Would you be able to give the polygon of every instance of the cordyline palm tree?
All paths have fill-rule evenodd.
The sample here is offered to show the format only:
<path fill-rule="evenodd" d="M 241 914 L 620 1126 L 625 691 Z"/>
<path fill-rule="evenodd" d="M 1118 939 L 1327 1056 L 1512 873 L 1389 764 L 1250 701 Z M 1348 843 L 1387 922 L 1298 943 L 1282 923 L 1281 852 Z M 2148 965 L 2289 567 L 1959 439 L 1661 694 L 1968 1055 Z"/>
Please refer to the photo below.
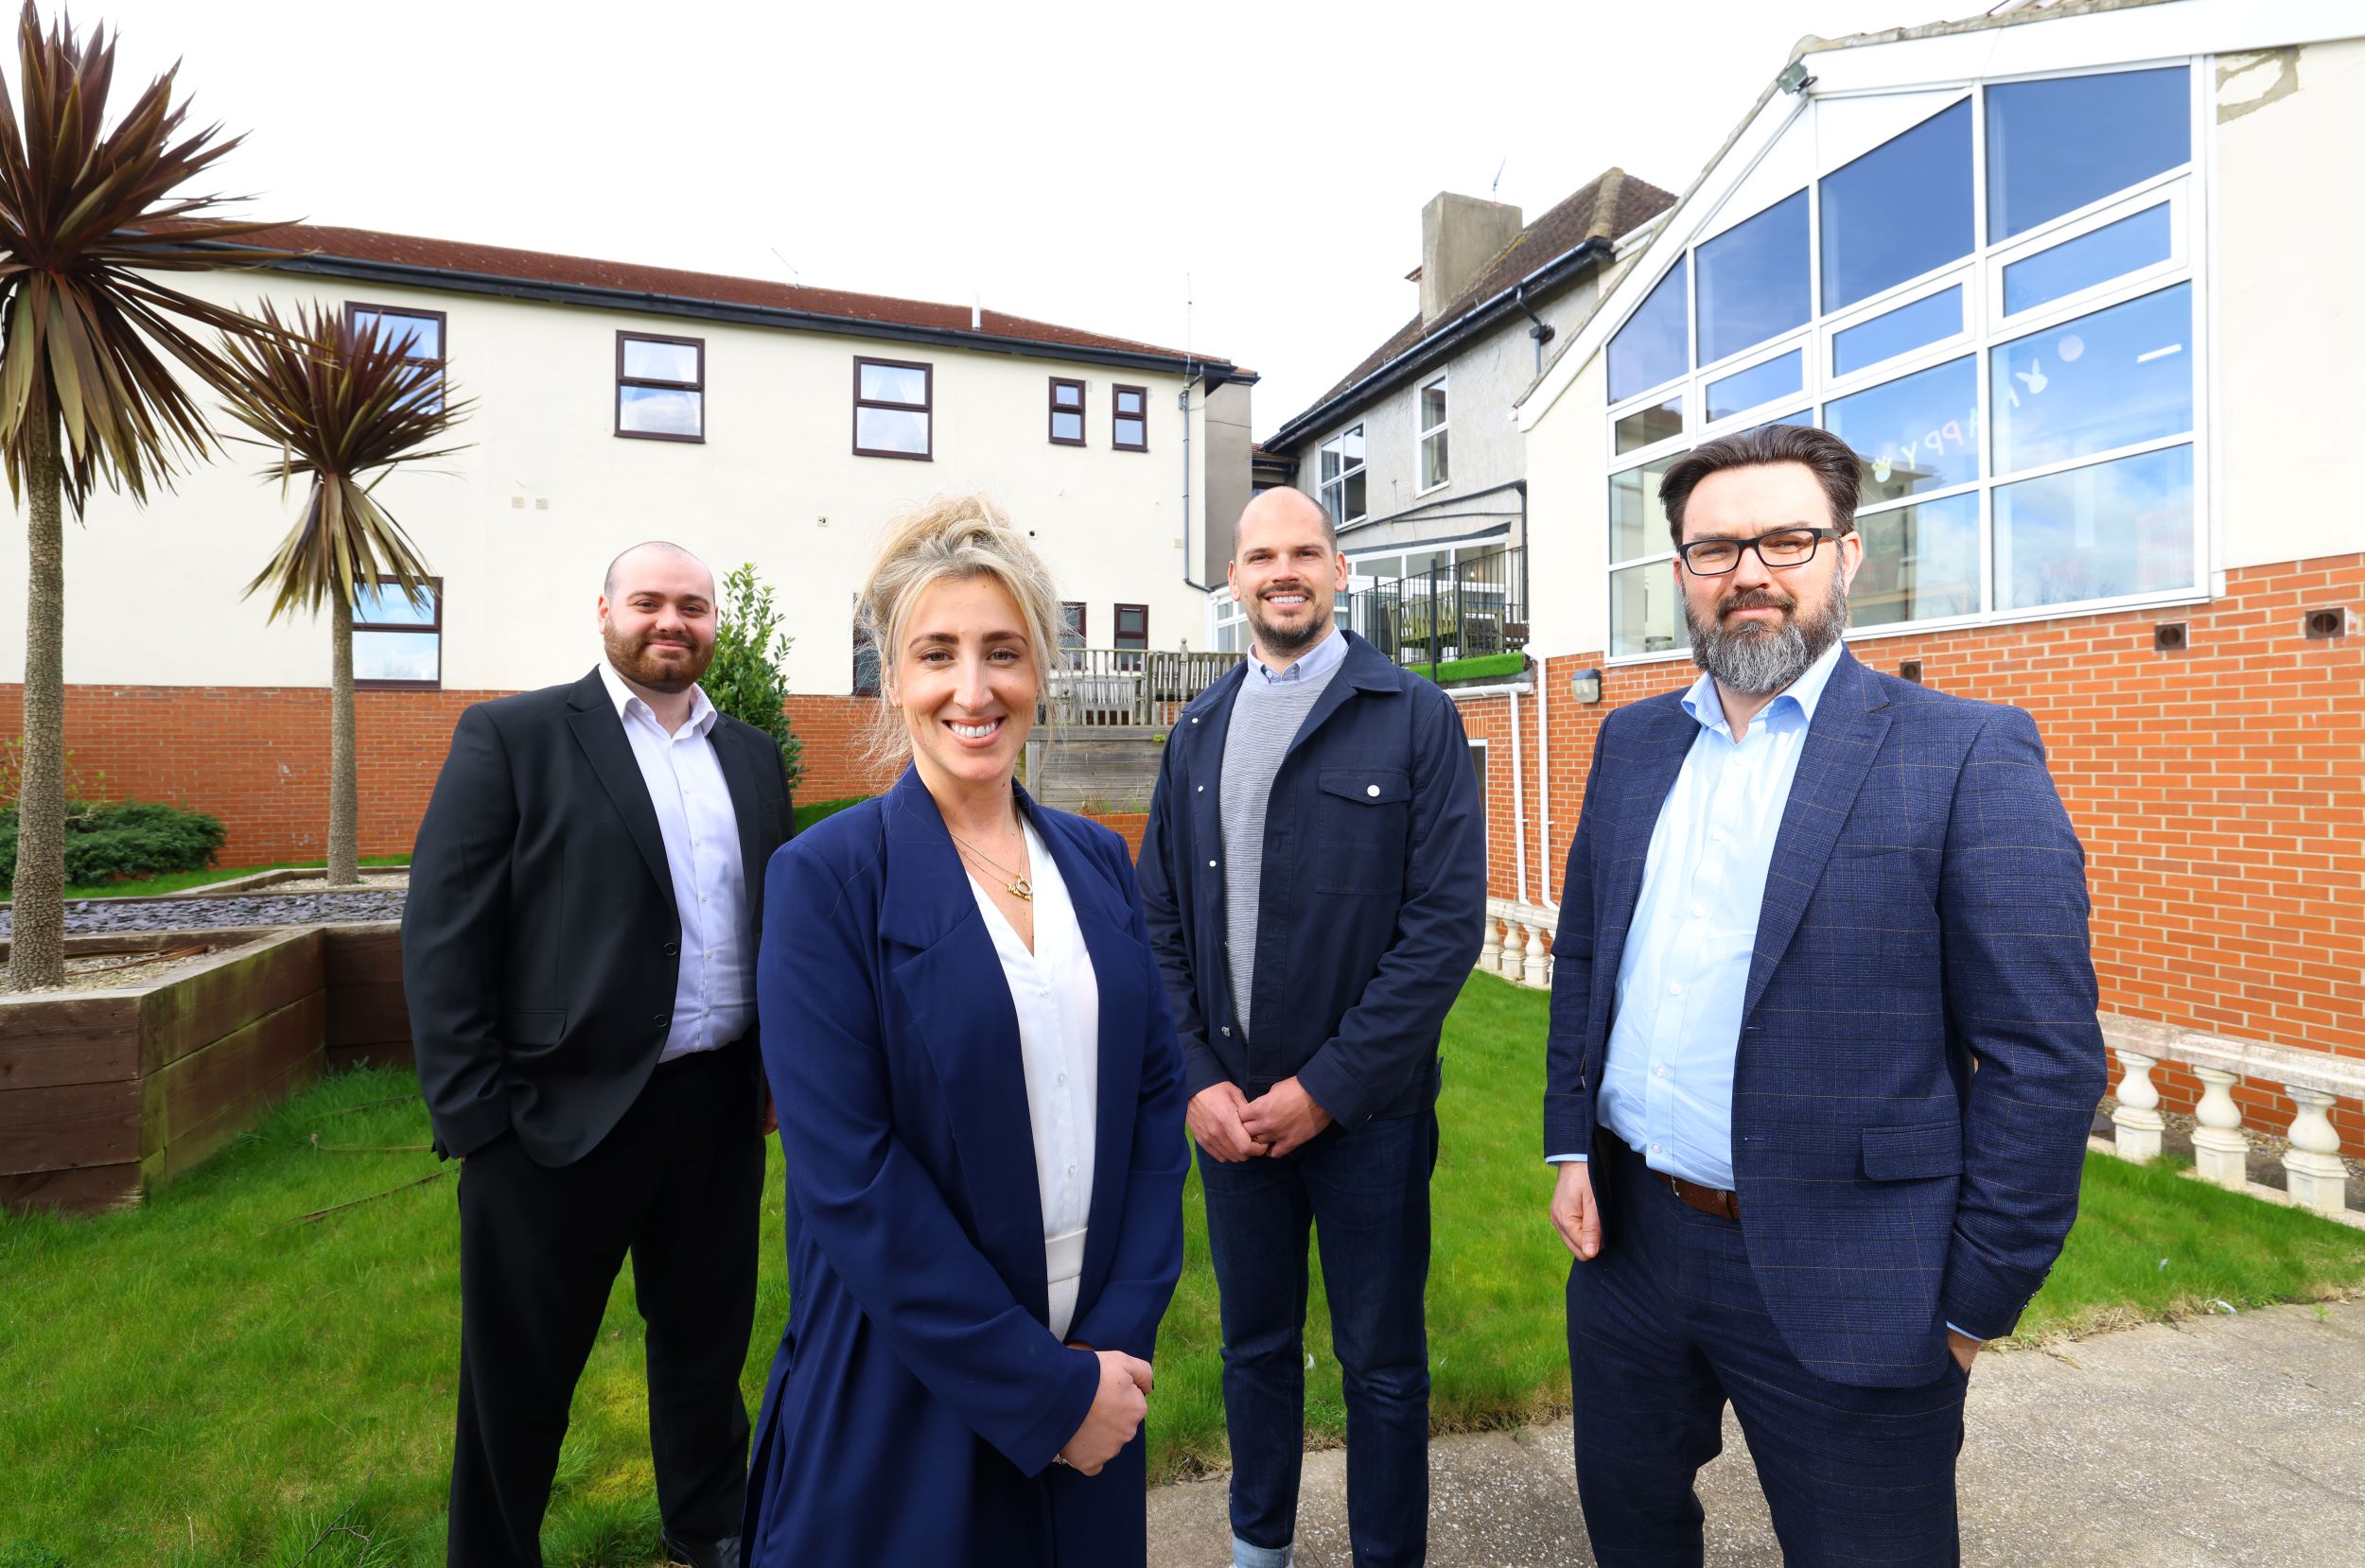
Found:
<path fill-rule="evenodd" d="M 272 226 L 219 218 L 224 198 L 174 195 L 238 144 L 214 128 L 184 131 L 185 106 L 171 101 L 177 66 L 151 82 L 111 129 L 105 126 L 116 51 L 103 26 L 83 45 L 68 23 L 44 32 L 29 0 L 20 18 L 21 106 L 0 86 L 0 451 L 13 497 L 27 510 L 29 575 L 23 705 L 25 736 L 9 984 L 19 989 L 61 981 L 63 856 L 62 508 L 80 514 L 96 479 L 146 502 L 151 482 L 168 485 L 176 459 L 201 459 L 209 446 L 206 424 L 173 362 L 202 383 L 217 385 L 225 367 L 191 327 L 235 334 L 254 329 L 242 314 L 165 286 L 155 274 L 219 268 L 232 258 L 203 245 Z"/>
<path fill-rule="evenodd" d="M 377 326 L 323 305 L 298 306 L 290 323 L 266 300 L 258 309 L 262 334 L 226 338 L 223 351 L 233 367 L 226 411 L 254 433 L 228 439 L 279 448 L 280 460 L 261 472 L 285 486 L 303 475 L 312 479 L 304 510 L 270 562 L 244 591 L 272 590 L 272 620 L 283 612 L 329 606 L 332 617 L 331 783 L 327 880 L 332 884 L 358 883 L 358 800 L 353 671 L 353 622 L 357 598 L 385 581 L 413 598 L 425 589 L 428 566 L 404 531 L 373 494 L 377 482 L 398 466 L 444 457 L 459 447 L 428 447 L 465 415 L 468 405 L 449 400 L 441 369 L 412 357 L 412 338 L 388 339 Z"/>

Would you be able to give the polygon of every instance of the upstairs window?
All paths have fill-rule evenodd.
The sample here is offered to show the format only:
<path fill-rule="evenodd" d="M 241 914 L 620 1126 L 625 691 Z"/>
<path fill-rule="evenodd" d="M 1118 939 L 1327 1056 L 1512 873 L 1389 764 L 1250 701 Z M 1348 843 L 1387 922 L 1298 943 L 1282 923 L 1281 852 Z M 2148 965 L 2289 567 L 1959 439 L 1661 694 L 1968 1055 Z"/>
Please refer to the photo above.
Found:
<path fill-rule="evenodd" d="M 1086 444 L 1084 402 L 1086 387 L 1082 380 L 1055 377 L 1049 379 L 1049 440 L 1051 444 L 1082 446 Z"/>
<path fill-rule="evenodd" d="M 444 373 L 447 362 L 447 318 L 444 312 L 348 303 L 347 310 L 359 333 L 375 335 L 377 341 L 388 346 L 404 345 L 404 362 L 412 369 L 422 402 L 429 409 L 441 409 L 444 396 Z"/>
<path fill-rule="evenodd" d="M 619 332 L 617 336 L 617 399 L 615 433 L 620 437 L 692 442 L 704 441 L 703 340 Z"/>
<path fill-rule="evenodd" d="M 1060 649 L 1064 653 L 1077 653 L 1086 646 L 1087 614 L 1085 603 L 1075 601 L 1064 601 L 1060 604 L 1061 621 L 1059 636 Z"/>
<path fill-rule="evenodd" d="M 393 579 L 379 578 L 358 595 L 354 614 L 353 653 L 354 680 L 357 688 L 395 689 L 441 689 L 442 579 L 429 578 L 409 596 Z"/>
<path fill-rule="evenodd" d="M 1450 481 L 1447 376 L 1442 374 L 1420 387 L 1417 395 L 1420 489 L 1425 492 L 1444 486 Z"/>
<path fill-rule="evenodd" d="M 1112 387 L 1112 445 L 1118 450 L 1144 452 L 1148 450 L 1147 432 L 1147 389 L 1137 386 L 1117 385 Z"/>
<path fill-rule="evenodd" d="M 1321 444 L 1319 498 L 1336 527 L 1360 520 L 1365 514 L 1365 449 L 1363 426 L 1359 424 Z"/>
<path fill-rule="evenodd" d="M 1116 649 L 1143 651 L 1147 650 L 1147 605 L 1119 603 L 1114 606 L 1114 627 L 1113 645 Z"/>
<path fill-rule="evenodd" d="M 854 364 L 853 451 L 855 455 L 931 461 L 932 457 L 932 364 L 857 357 Z"/>

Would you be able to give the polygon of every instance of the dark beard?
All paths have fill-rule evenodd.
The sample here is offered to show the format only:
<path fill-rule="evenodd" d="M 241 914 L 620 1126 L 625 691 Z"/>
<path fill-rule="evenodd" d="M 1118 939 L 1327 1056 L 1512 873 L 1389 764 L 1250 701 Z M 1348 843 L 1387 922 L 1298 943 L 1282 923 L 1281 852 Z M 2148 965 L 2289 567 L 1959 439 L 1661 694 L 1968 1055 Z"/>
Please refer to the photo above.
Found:
<path fill-rule="evenodd" d="M 1791 685 L 1840 638 L 1848 623 L 1847 590 L 1841 574 L 1835 570 L 1818 613 L 1802 614 L 1793 599 L 1786 603 L 1763 591 L 1740 595 L 1718 605 L 1716 623 L 1704 628 L 1688 595 L 1681 599 L 1694 662 L 1726 687 L 1737 692 L 1758 696 L 1776 694 Z M 1752 622 L 1727 628 L 1723 618 L 1726 610 L 1761 605 L 1788 610 L 1784 619 L 1770 629 Z"/>
<path fill-rule="evenodd" d="M 618 672 L 632 683 L 664 694 L 678 694 L 695 684 L 710 665 L 714 652 L 711 644 L 702 651 L 693 642 L 686 644 L 691 661 L 684 665 L 670 665 L 654 658 L 649 652 L 654 640 L 648 634 L 629 640 L 608 627 L 602 628 L 607 657 Z"/>
<path fill-rule="evenodd" d="M 1293 658 L 1310 648 L 1327 634 L 1335 618 L 1335 610 L 1318 620 L 1309 619 L 1303 631 L 1285 630 L 1267 621 L 1258 612 L 1263 600 L 1258 596 L 1246 601 L 1244 608 L 1256 646 L 1268 653 Z"/>

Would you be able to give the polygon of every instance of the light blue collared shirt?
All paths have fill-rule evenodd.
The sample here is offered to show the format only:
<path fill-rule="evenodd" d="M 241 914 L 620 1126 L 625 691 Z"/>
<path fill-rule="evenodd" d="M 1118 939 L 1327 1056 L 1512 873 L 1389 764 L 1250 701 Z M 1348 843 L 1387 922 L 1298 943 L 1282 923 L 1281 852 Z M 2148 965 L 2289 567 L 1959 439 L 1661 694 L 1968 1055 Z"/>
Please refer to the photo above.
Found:
<path fill-rule="evenodd" d="M 1290 683 L 1313 680 L 1326 675 L 1342 662 L 1347 647 L 1345 636 L 1333 623 L 1323 639 L 1283 670 L 1276 671 L 1266 662 L 1261 650 L 1253 650 L 1250 663 L 1268 684 Z"/>

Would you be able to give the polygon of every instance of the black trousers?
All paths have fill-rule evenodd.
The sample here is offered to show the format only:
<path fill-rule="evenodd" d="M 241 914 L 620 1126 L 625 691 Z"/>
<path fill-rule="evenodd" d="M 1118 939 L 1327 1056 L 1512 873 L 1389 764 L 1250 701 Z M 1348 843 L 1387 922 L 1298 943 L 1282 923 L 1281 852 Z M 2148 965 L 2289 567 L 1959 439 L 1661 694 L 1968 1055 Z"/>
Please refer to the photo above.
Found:
<path fill-rule="evenodd" d="M 752 1330 L 763 1147 L 749 1103 L 749 1043 L 662 1063 L 617 1127 L 586 1158 L 558 1169 L 536 1165 L 512 1134 L 471 1155 L 460 1174 L 462 1350 L 447 1548 L 451 1568 L 540 1568 L 540 1532 L 576 1384 L 594 1343 L 616 1276 L 629 1252 L 639 1309 L 645 1322 L 651 1446 L 661 1513 L 668 1531 L 684 1539 L 721 1539 L 740 1532 L 750 1430 L 739 1385 Z"/>

